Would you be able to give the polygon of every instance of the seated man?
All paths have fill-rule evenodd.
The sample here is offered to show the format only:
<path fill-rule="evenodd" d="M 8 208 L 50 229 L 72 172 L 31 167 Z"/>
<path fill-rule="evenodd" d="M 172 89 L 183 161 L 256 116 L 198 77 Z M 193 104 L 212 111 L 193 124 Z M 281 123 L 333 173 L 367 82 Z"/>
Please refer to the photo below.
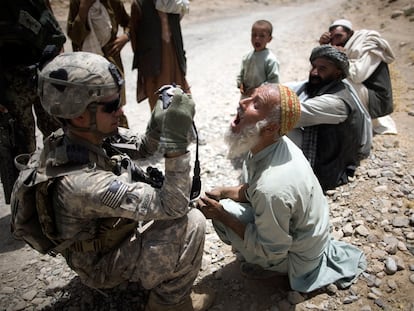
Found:
<path fill-rule="evenodd" d="M 365 135 L 370 135 L 371 129 L 365 125 L 365 119 L 369 116 L 365 116 L 358 105 L 358 98 L 353 96 L 347 85 L 342 81 L 348 74 L 348 61 L 346 55 L 330 45 L 325 45 L 314 48 L 310 56 L 311 68 L 308 81 L 300 83 L 292 87 L 300 98 L 302 110 L 301 116 L 293 131 L 287 134 L 302 150 L 305 156 L 309 161 L 324 191 L 331 189 L 348 182 L 348 177 L 353 175 L 363 155 L 360 149 L 364 147 L 362 141 Z"/>
<path fill-rule="evenodd" d="M 334 240 L 330 237 L 329 206 L 317 179 L 302 152 L 285 134 L 294 127 L 300 116 L 300 103 L 295 93 L 283 85 L 267 84 L 257 88 L 251 96 L 240 101 L 237 116 L 232 122 L 226 140 L 229 145 L 229 156 L 233 157 L 249 151 L 243 167 L 243 184 L 233 187 L 219 187 L 208 192 L 199 201 L 199 208 L 207 218 L 211 218 L 218 234 L 224 242 L 232 245 L 247 261 L 241 264 L 242 274 L 252 277 L 264 277 L 263 271 L 287 274 L 292 289 L 302 292 L 309 292 L 334 282 L 341 287 L 348 287 L 366 267 L 365 257 L 359 249 L 346 243 Z"/>
<path fill-rule="evenodd" d="M 320 44 L 329 44 L 343 51 L 347 54 L 350 63 L 349 74 L 347 78 L 356 90 L 362 102 L 368 110 L 373 121 L 373 129 L 376 134 L 397 134 L 396 125 L 389 114 L 393 111 L 392 85 L 388 67 L 395 59 L 393 52 L 388 42 L 376 31 L 363 29 L 356 31 L 352 30 L 352 23 L 348 20 L 340 19 L 333 22 L 329 27 L 329 31 L 322 34 L 319 40 Z"/>
<path fill-rule="evenodd" d="M 194 294 L 190 296 L 192 285 L 198 273 L 202 259 L 205 230 L 205 217 L 196 209 L 189 209 L 191 181 L 190 176 L 190 154 L 187 150 L 187 135 L 192 126 L 194 103 L 191 98 L 179 89 L 175 89 L 169 109 L 162 109 L 160 103 L 154 111 L 143 143 L 138 151 L 145 155 L 155 151 L 161 136 L 163 138 L 162 147 L 165 152 L 165 177 L 162 184 L 155 185 L 148 180 L 142 170 L 132 164 L 130 158 L 104 142 L 104 138 L 116 134 L 122 112 L 120 100 L 123 80 L 116 66 L 97 54 L 82 52 L 60 54 L 43 68 L 39 76 L 39 92 L 43 108 L 51 115 L 61 121 L 64 132 L 52 134 L 44 143 L 44 147 L 35 166 L 36 174 L 25 175 L 23 170 L 19 177 L 31 185 L 49 180 L 54 183 L 45 199 L 53 209 L 55 230 L 54 239 L 58 245 L 53 251 L 62 253 L 68 264 L 79 276 L 84 284 L 94 288 L 111 288 L 125 281 L 140 282 L 144 288 L 151 290 L 146 311 L 163 310 L 206 310 L 213 300 L 208 295 Z M 22 201 L 12 196 L 13 207 Z"/>

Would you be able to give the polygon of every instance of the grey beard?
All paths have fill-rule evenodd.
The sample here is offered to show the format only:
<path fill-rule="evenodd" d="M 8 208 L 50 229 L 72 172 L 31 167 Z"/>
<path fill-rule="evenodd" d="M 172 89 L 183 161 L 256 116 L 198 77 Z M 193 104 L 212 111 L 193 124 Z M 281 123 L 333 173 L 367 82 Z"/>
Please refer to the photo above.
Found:
<path fill-rule="evenodd" d="M 231 131 L 231 127 L 228 128 L 224 136 L 224 139 L 228 147 L 228 153 L 227 157 L 230 159 L 236 158 L 248 152 L 252 148 L 257 145 L 259 141 L 261 128 L 259 123 L 246 127 L 239 133 L 234 133 Z"/>

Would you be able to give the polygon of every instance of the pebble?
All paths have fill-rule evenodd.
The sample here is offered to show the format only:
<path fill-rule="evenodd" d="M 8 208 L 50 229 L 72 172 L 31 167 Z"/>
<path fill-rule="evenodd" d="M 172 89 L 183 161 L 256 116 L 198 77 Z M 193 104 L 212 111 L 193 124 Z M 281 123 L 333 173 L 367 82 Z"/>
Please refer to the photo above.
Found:
<path fill-rule="evenodd" d="M 391 279 L 389 279 L 388 281 L 387 279 L 387 284 L 390 289 L 395 290 L 399 287 L 398 286 L 395 280 Z"/>
<path fill-rule="evenodd" d="M 385 271 L 388 275 L 392 275 L 396 273 L 397 269 L 397 265 L 395 261 L 392 257 L 387 257 L 385 261 Z"/>
<path fill-rule="evenodd" d="M 358 300 L 358 296 L 354 295 L 350 295 L 350 296 L 345 297 L 344 301 L 343 299 L 343 304 L 350 304 Z"/>
<path fill-rule="evenodd" d="M 290 304 L 295 305 L 300 303 L 304 301 L 306 299 L 298 292 L 294 291 L 290 291 L 288 294 L 287 298 L 290 303 Z"/>

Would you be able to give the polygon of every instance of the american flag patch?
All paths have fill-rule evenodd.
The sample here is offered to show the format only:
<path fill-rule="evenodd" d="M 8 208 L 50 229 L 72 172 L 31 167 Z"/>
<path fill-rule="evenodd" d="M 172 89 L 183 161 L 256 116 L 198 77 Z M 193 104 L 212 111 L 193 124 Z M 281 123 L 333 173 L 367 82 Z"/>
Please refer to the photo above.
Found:
<path fill-rule="evenodd" d="M 114 209 L 119 207 L 124 196 L 128 189 L 127 185 L 126 185 L 121 182 L 117 180 L 114 180 L 109 186 L 108 188 L 102 196 L 101 200 L 103 204 Z"/>

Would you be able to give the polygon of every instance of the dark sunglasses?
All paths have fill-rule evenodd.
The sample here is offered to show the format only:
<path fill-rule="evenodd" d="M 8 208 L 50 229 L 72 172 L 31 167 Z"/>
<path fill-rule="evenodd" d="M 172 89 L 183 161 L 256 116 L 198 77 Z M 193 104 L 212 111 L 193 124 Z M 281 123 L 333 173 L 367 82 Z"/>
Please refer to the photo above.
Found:
<path fill-rule="evenodd" d="M 116 111 L 120 109 L 121 105 L 121 101 L 120 97 L 117 97 L 117 98 L 111 101 L 105 102 L 96 102 L 97 105 L 103 106 L 103 107 L 102 111 L 106 113 L 111 113 Z"/>

